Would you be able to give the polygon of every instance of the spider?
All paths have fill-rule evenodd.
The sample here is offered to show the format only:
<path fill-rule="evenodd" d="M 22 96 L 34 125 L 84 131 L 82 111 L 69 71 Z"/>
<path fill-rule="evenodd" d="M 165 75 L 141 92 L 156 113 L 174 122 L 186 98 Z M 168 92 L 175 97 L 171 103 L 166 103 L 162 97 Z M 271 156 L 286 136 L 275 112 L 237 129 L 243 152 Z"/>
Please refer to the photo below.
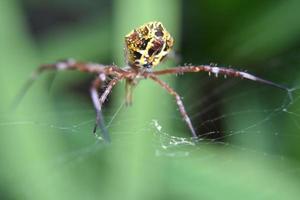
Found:
<path fill-rule="evenodd" d="M 288 87 L 263 79 L 248 73 L 229 68 L 219 67 L 211 65 L 185 66 L 180 66 L 168 69 L 154 71 L 153 69 L 161 63 L 170 54 L 175 40 L 165 28 L 161 22 L 153 21 L 145 24 L 133 30 L 125 36 L 125 54 L 126 66 L 122 68 L 112 65 L 105 65 L 94 63 L 88 63 L 76 61 L 72 59 L 61 61 L 51 64 L 43 64 L 34 72 L 22 91 L 23 95 L 36 78 L 43 72 L 47 70 L 74 70 L 97 75 L 92 83 L 90 89 L 90 93 L 93 104 L 96 111 L 96 120 L 93 132 L 96 136 L 97 126 L 101 129 L 103 138 L 106 142 L 110 142 L 110 137 L 107 129 L 105 126 L 102 114 L 102 105 L 115 85 L 122 80 L 125 80 L 125 100 L 127 106 L 132 104 L 132 88 L 137 85 L 140 80 L 145 79 L 150 79 L 159 85 L 175 98 L 178 107 L 182 117 L 189 129 L 193 138 L 197 138 L 197 134 L 185 109 L 180 95 L 165 82 L 159 79 L 157 76 L 171 74 L 181 74 L 189 72 L 207 72 L 216 76 L 221 75 L 242 78 L 276 87 L 287 91 L 291 91 Z M 104 91 L 100 96 L 98 92 L 103 83 L 107 81 L 109 76 L 113 78 L 109 80 Z"/>

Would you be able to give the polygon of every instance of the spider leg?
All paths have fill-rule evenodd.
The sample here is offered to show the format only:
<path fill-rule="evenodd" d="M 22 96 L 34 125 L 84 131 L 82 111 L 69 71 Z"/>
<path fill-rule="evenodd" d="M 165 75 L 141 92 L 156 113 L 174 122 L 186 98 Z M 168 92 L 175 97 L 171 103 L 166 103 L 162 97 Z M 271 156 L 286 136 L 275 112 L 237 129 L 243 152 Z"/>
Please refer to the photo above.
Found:
<path fill-rule="evenodd" d="M 125 88 L 125 102 L 126 106 L 131 106 L 132 104 L 132 96 L 133 90 L 135 86 L 138 83 L 135 83 L 135 81 L 131 79 L 126 79 Z"/>
<path fill-rule="evenodd" d="M 288 86 L 281 85 L 268 80 L 264 79 L 261 78 L 246 72 L 244 72 L 229 68 L 219 67 L 207 65 L 201 65 L 199 66 L 182 66 L 168 69 L 164 70 L 154 71 L 153 74 L 157 75 L 176 74 L 180 74 L 188 72 L 200 72 L 202 71 L 215 74 L 217 76 L 220 74 L 231 77 L 237 77 L 247 79 L 253 81 L 259 82 L 265 84 L 278 88 L 285 90 L 288 92 L 290 97 L 291 97 L 291 90 L 293 89 L 286 87 Z"/>
<path fill-rule="evenodd" d="M 58 70 L 56 71 L 67 70 L 75 70 L 88 73 L 101 74 L 109 75 L 113 75 L 117 76 L 121 74 L 126 74 L 126 71 L 122 70 L 122 69 L 115 66 L 107 65 L 107 66 L 99 64 L 93 63 L 85 63 L 76 61 L 72 59 L 68 59 L 68 60 L 61 61 L 51 64 L 46 64 L 42 65 L 33 72 L 30 77 L 21 89 L 14 99 L 11 106 L 12 109 L 15 109 L 27 92 L 34 82 L 39 76 L 41 74 L 45 71 Z"/>
<path fill-rule="evenodd" d="M 110 137 L 106 127 L 104 121 L 102 113 L 102 105 L 105 101 L 108 95 L 111 91 L 114 85 L 118 83 L 123 77 L 122 76 L 114 78 L 114 79 L 110 81 L 105 90 L 99 98 L 98 91 L 99 87 L 100 88 L 102 81 L 100 77 L 105 74 L 100 74 L 98 78 L 94 80 L 90 90 L 91 97 L 96 111 L 96 121 L 95 126 L 93 130 L 93 132 L 97 137 L 96 133 L 97 129 L 98 126 L 101 130 L 102 134 L 105 141 L 110 142 Z"/>
<path fill-rule="evenodd" d="M 96 137 L 96 130 L 97 126 L 99 126 L 101 130 L 104 140 L 104 141 L 109 142 L 110 142 L 110 139 L 109 134 L 105 126 L 105 125 L 101 109 L 101 105 L 99 99 L 98 90 L 100 87 L 102 82 L 100 78 L 98 78 L 94 80 L 90 89 L 90 93 L 96 112 L 96 124 L 94 129 L 93 132 L 95 135 Z"/>
<path fill-rule="evenodd" d="M 182 101 L 180 95 L 179 97 L 178 93 L 173 90 L 168 84 L 161 80 L 155 75 L 154 74 L 150 74 L 147 76 L 157 83 L 162 87 L 170 94 L 176 99 L 176 102 L 178 106 L 183 119 L 184 119 L 189 128 L 191 132 L 193 137 L 196 138 L 197 138 L 197 136 L 193 126 L 189 117 L 186 112 Z"/>
<path fill-rule="evenodd" d="M 104 65 L 96 63 L 90 63 L 80 62 L 73 59 L 69 59 L 65 60 L 50 64 L 45 64 L 40 66 L 36 71 L 37 73 L 41 73 L 42 71 L 49 70 L 75 70 L 88 73 L 92 73 L 99 74 L 103 73 L 107 75 L 118 75 L 124 73 L 125 73 L 125 71 L 113 65 Z"/>

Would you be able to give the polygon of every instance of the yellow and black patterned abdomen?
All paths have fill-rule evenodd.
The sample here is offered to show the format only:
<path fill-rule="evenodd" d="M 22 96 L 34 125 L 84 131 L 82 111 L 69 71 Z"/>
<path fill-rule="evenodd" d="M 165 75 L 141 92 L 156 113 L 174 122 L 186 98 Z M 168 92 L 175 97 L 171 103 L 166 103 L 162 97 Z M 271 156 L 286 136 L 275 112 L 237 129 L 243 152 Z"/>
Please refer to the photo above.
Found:
<path fill-rule="evenodd" d="M 125 36 L 125 49 L 126 59 L 129 66 L 135 68 L 151 68 L 157 66 L 167 55 L 171 50 L 173 46 L 174 42 L 173 38 L 163 26 L 161 22 L 150 22 L 145 24 L 140 27 L 135 29 Z"/>

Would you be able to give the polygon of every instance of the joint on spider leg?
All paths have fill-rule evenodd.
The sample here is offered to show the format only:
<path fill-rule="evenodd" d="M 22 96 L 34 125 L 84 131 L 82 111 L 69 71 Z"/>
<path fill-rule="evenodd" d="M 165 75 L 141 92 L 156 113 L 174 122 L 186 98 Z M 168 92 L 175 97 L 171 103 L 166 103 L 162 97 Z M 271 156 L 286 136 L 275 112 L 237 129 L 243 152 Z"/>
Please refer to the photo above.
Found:
<path fill-rule="evenodd" d="M 70 66 L 74 65 L 76 62 L 76 60 L 72 58 L 68 58 L 70 59 L 60 61 L 55 64 L 55 66 L 57 69 L 58 70 L 64 70 Z"/>
<path fill-rule="evenodd" d="M 239 72 L 239 73 L 243 79 L 244 78 L 251 80 L 256 81 L 257 79 L 255 76 L 250 74 L 246 72 Z"/>
<path fill-rule="evenodd" d="M 178 95 L 176 95 L 176 99 L 177 103 L 180 107 L 183 107 L 183 105 L 181 97 Z"/>
<path fill-rule="evenodd" d="M 218 76 L 218 75 L 220 72 L 220 68 L 218 67 L 212 67 L 211 72 L 212 70 L 212 74 L 213 72 L 217 78 Z"/>
<path fill-rule="evenodd" d="M 104 73 L 100 73 L 98 76 L 101 81 L 104 82 L 106 79 L 106 75 Z"/>
<path fill-rule="evenodd" d="M 68 67 L 67 63 L 63 62 L 59 62 L 55 64 L 55 66 L 57 69 L 58 70 L 64 70 Z"/>
<path fill-rule="evenodd" d="M 90 67 L 97 67 L 102 68 L 105 66 L 102 64 L 96 63 L 90 62 L 92 63 L 87 63 L 87 66 Z"/>

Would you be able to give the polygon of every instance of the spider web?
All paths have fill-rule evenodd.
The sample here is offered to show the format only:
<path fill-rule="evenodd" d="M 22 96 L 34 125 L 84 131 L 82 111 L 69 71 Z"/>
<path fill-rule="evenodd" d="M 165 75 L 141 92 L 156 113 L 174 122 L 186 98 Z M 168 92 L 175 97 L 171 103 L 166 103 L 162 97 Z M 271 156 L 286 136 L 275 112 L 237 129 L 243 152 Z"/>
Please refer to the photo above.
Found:
<path fill-rule="evenodd" d="M 292 100 L 286 92 L 281 95 L 274 95 L 276 102 L 272 105 L 260 105 L 258 108 L 250 104 L 255 104 L 251 98 L 256 93 L 269 93 L 268 87 L 262 88 L 257 87 L 244 91 L 239 91 L 240 87 L 236 90 L 231 91 L 230 94 L 223 96 L 223 98 L 218 100 L 210 101 L 214 96 L 232 89 L 237 86 L 237 81 L 231 81 L 218 87 L 213 90 L 200 101 L 188 105 L 186 110 L 192 110 L 200 106 L 202 111 L 194 113 L 191 117 L 193 119 L 205 115 L 221 104 L 233 105 L 232 108 L 214 116 L 209 115 L 205 120 L 198 123 L 197 131 L 201 130 L 201 137 L 195 141 L 193 138 L 188 138 L 173 136 L 164 129 L 162 124 L 154 119 L 152 123 L 154 127 L 156 135 L 159 139 L 161 148 L 156 151 L 157 155 L 164 156 L 189 156 L 194 152 L 200 151 L 204 145 L 219 145 L 237 151 L 243 151 L 249 153 L 267 156 L 275 157 L 279 159 L 285 159 L 284 153 L 280 151 L 282 138 L 287 137 L 292 137 L 299 141 L 300 139 L 298 134 L 300 118 L 299 111 L 293 108 L 299 101 L 299 89 L 293 88 L 293 98 Z M 236 140 L 236 137 L 240 138 L 247 137 L 242 140 L 253 139 L 260 139 L 260 135 L 265 135 L 273 140 L 275 144 L 276 154 L 272 151 L 269 152 L 268 148 L 260 148 L 259 145 L 251 145 L 251 142 L 258 142 L 256 141 L 246 142 Z M 277 127 L 284 126 L 284 120 L 292 121 L 294 127 L 294 132 L 286 133 L 285 130 Z M 234 127 L 225 127 L 219 125 L 238 119 L 244 123 L 240 126 Z M 238 101 L 242 97 L 246 101 L 241 107 Z M 252 114 L 259 117 L 255 119 L 248 119 Z M 270 127 L 270 130 L 265 130 L 265 126 Z M 188 98 L 189 94 L 186 94 L 185 98 Z"/>
<path fill-rule="evenodd" d="M 169 129 L 164 126 L 164 121 L 171 120 L 179 124 L 185 125 L 181 118 L 179 112 L 177 116 L 161 116 L 145 122 L 142 126 L 138 126 L 134 132 L 125 130 L 112 132 L 110 134 L 116 136 L 113 143 L 120 144 L 130 142 L 132 135 L 145 136 L 150 138 L 150 142 L 153 147 L 153 155 L 161 157 L 189 157 L 196 153 L 203 150 L 203 146 L 220 145 L 231 150 L 250 153 L 270 157 L 274 157 L 281 160 L 286 158 L 285 153 L 281 151 L 283 145 L 281 142 L 283 138 L 291 138 L 300 142 L 299 132 L 300 130 L 300 112 L 295 105 L 299 104 L 300 94 L 300 88 L 294 88 L 292 101 L 287 93 L 264 86 L 257 87 L 257 85 L 251 88 L 247 84 L 248 90 L 241 90 L 237 81 L 230 81 L 216 87 L 198 101 L 193 100 L 193 90 L 182 94 L 183 99 L 187 101 L 185 105 L 198 132 L 202 130 L 201 135 L 197 140 Z M 29 116 L 22 116 L 20 120 L 8 121 L 3 117 L 0 121 L 0 126 L 18 126 L 22 127 L 35 126 L 42 130 L 50 130 L 47 134 L 52 130 L 56 134 L 62 135 L 65 140 L 80 140 L 83 136 L 90 135 L 95 122 L 95 114 L 93 108 L 84 106 L 80 108 L 68 105 L 69 100 L 67 100 L 59 107 L 59 114 L 61 119 L 70 119 L 61 121 L 53 120 L 57 114 L 57 111 L 49 110 Z M 54 163 L 68 163 L 73 164 L 77 161 L 81 162 L 87 157 L 96 153 L 105 147 L 100 137 L 85 137 L 90 139 L 82 140 L 75 149 L 56 157 Z M 138 116 L 126 118 L 126 109 L 123 101 L 123 103 L 111 108 L 111 112 L 104 111 L 108 129 L 112 129 L 130 121 L 135 121 Z M 261 94 L 268 93 L 272 93 L 271 97 L 276 100 L 269 104 L 268 101 L 260 105 L 259 109 L 252 105 L 253 101 L 246 102 L 241 106 L 236 105 L 240 98 L 251 99 L 253 94 L 257 93 Z M 258 148 L 235 138 L 250 138 L 252 141 L 257 135 L 259 140 L 262 135 L 272 139 L 272 144 L 275 151 L 270 151 L 266 148 Z M 232 108 L 222 111 L 222 114 L 206 117 L 204 121 L 199 122 L 199 118 L 208 113 L 221 104 L 233 105 Z M 236 119 L 240 119 L 247 122 L 241 127 L 228 127 L 227 122 Z M 284 126 L 285 121 L 289 121 L 294 130 L 293 132 L 286 133 L 284 128 L 279 127 Z M 248 120 L 248 116 L 252 114 L 258 114 L 260 117 L 254 119 Z M 206 152 L 203 160 L 215 154 L 211 152 Z M 165 99 L 161 104 L 168 104 L 171 99 Z M 222 98 L 212 101 L 213 97 L 222 95 Z M 265 130 L 264 126 L 271 127 L 270 130 Z M 230 91 L 227 95 L 223 95 L 223 93 Z"/>
<path fill-rule="evenodd" d="M 33 133 L 25 132 L 26 137 L 37 138 L 37 146 L 45 137 L 49 140 L 45 144 L 49 145 L 51 154 L 38 159 L 38 163 L 45 163 L 47 167 L 47 175 L 52 176 L 56 185 L 57 177 L 68 177 L 68 171 L 76 171 L 73 175 L 77 177 L 77 169 L 85 169 L 78 174 L 85 176 L 86 169 L 95 169 L 90 173 L 94 179 L 103 183 L 101 191 L 109 190 L 110 186 L 106 184 L 105 174 L 109 173 L 109 177 L 120 177 L 114 174 L 121 170 L 127 171 L 141 164 L 142 168 L 148 170 L 154 166 L 146 162 L 153 159 L 162 167 L 166 167 L 159 161 L 181 161 L 185 167 L 189 164 L 184 162 L 194 161 L 191 165 L 200 165 L 195 169 L 199 174 L 206 173 L 215 177 L 219 170 L 225 170 L 223 174 L 231 174 L 230 167 L 245 160 L 236 157 L 236 153 L 243 156 L 255 157 L 250 164 L 255 170 L 255 165 L 263 163 L 276 163 L 276 174 L 279 178 L 274 184 L 275 189 L 267 186 L 254 196 L 262 197 L 277 194 L 277 189 L 281 187 L 281 172 L 284 177 L 298 177 L 300 173 L 300 168 L 298 164 L 289 164 L 293 158 L 290 152 L 286 150 L 292 139 L 296 144 L 300 142 L 299 132 L 300 128 L 300 112 L 299 108 L 300 94 L 300 88 L 294 88 L 292 101 L 286 92 L 266 86 L 240 80 L 211 80 L 205 74 L 201 85 L 216 83 L 209 88 L 209 93 L 204 91 L 199 99 L 195 100 L 195 91 L 203 89 L 195 87 L 191 90 L 178 90 L 182 97 L 187 111 L 192 120 L 196 130 L 201 136 L 196 140 L 190 137 L 188 130 L 178 111 L 173 115 L 160 113 L 147 121 L 137 125 L 133 131 L 122 127 L 127 123 L 131 124 L 138 120 L 138 115 L 128 115 L 129 109 L 124 105 L 124 101 L 115 105 L 108 102 L 103 114 L 106 120 L 107 127 L 112 137 L 112 143 L 108 146 L 100 138 L 96 138 L 91 134 L 95 121 L 95 112 L 91 105 L 87 92 L 79 98 L 69 93 L 62 95 L 65 91 L 49 94 L 49 101 L 44 103 L 56 103 L 52 107 L 26 115 L 19 114 L 17 119 L 7 120 L 4 114 L 0 119 L 0 128 L 7 126 L 14 128 L 41 130 Z M 163 90 L 157 95 L 164 95 L 159 102 L 162 107 L 171 103 L 176 107 L 176 102 Z M 182 170 L 183 175 L 192 176 L 197 172 Z M 135 182 L 138 175 L 134 171 L 128 175 Z M 63 147 L 56 151 L 54 142 L 61 142 Z M 31 88 L 31 94 L 27 98 L 36 98 L 34 92 L 35 88 Z M 245 170 L 243 166 L 238 165 L 234 170 L 239 169 L 241 174 Z M 188 85 L 192 84 L 185 80 L 178 84 L 184 88 L 183 82 Z M 150 152 L 151 155 L 144 156 L 143 151 Z M 262 180 L 268 177 L 264 175 L 256 180 Z M 175 128 L 170 127 L 167 123 L 171 121 Z M 14 138 L 18 140 L 18 135 L 13 133 Z M 173 162 L 169 165 L 179 164 Z M 184 179 L 179 175 L 180 181 Z M 177 175 L 176 170 L 172 175 Z M 214 112 L 219 108 L 220 112 Z M 26 100 L 22 103 L 26 105 Z M 223 181 L 227 184 L 227 180 Z"/>

